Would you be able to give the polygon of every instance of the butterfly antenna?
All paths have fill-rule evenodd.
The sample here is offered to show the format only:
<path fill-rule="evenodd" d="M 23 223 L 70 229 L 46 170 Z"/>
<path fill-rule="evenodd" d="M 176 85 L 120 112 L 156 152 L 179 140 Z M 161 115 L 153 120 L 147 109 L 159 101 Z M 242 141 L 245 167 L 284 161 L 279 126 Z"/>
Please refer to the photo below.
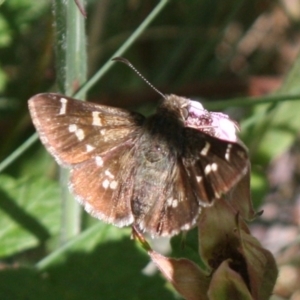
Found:
<path fill-rule="evenodd" d="M 122 57 L 116 57 L 111 60 L 116 61 L 117 61 L 121 62 L 125 64 L 135 71 L 151 88 L 159 94 L 165 99 L 166 99 L 166 96 L 162 93 L 149 82 L 128 60 Z"/>

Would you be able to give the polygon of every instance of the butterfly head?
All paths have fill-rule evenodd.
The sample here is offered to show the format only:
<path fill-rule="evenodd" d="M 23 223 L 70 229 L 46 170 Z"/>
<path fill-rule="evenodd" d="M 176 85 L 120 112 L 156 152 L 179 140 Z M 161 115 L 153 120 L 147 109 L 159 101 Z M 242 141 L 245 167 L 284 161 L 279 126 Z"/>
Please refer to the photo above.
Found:
<path fill-rule="evenodd" d="M 158 111 L 165 113 L 167 112 L 169 116 L 173 115 L 175 119 L 182 121 L 183 125 L 189 114 L 189 106 L 191 101 L 189 99 L 175 95 L 171 94 L 172 95 L 166 95 L 166 96 L 161 105 L 159 106 Z"/>

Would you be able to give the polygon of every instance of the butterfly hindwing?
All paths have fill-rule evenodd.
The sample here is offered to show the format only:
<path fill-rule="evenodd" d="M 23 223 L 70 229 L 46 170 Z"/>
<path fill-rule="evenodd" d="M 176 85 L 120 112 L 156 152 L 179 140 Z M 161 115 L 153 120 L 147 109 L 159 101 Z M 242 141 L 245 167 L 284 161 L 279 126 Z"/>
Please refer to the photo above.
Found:
<path fill-rule="evenodd" d="M 116 225 L 120 227 L 133 223 L 133 216 L 131 206 L 131 197 L 134 184 L 132 173 L 134 166 L 134 158 L 132 150 L 132 145 L 122 145 L 101 156 L 97 156 L 81 164 L 77 164 L 71 171 L 70 186 L 71 191 L 75 194 L 77 199 L 91 215 L 112 224 Z"/>
<path fill-rule="evenodd" d="M 183 230 L 187 230 L 194 226 L 201 210 L 201 206 L 199 206 L 196 195 L 193 191 L 185 170 L 179 160 L 174 165 L 174 169 L 169 169 L 169 176 L 165 182 L 161 182 L 162 190 L 152 197 L 156 197 L 148 213 L 144 217 L 140 227 L 154 236 L 160 235 L 161 236 L 167 236 L 176 234 Z"/>

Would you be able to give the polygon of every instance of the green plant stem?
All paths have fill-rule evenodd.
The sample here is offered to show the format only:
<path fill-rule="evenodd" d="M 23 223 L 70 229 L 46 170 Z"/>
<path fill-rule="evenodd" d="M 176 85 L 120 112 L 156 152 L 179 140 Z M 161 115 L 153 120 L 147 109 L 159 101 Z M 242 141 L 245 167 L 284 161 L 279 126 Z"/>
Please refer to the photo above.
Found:
<path fill-rule="evenodd" d="M 82 87 L 75 95 L 75 97 L 80 97 L 95 85 L 96 82 L 110 69 L 114 62 L 111 59 L 115 57 L 123 55 L 126 50 L 132 45 L 143 32 L 157 16 L 167 4 L 170 0 L 161 0 L 148 16 L 132 34 L 125 42 L 111 57 L 95 75 L 84 85 Z"/>
<path fill-rule="evenodd" d="M 86 68 L 87 64 L 86 51 L 85 20 L 80 11 L 73 0 L 62 1 L 56 0 L 54 3 L 55 26 L 56 30 L 55 35 L 56 41 L 55 45 L 56 55 L 57 77 L 57 81 L 60 91 L 68 96 L 72 96 L 76 91 L 86 80 Z M 61 243 L 63 244 L 73 237 L 79 234 L 81 225 L 81 209 L 78 203 L 74 201 L 74 197 L 70 194 L 68 189 L 69 173 L 67 169 L 60 169 L 60 178 L 62 193 L 62 215 L 61 238 Z M 85 99 L 85 94 L 81 94 L 81 99 Z"/>
<path fill-rule="evenodd" d="M 38 140 L 38 135 L 39 134 L 35 133 L 30 137 L 20 146 L 7 157 L 0 163 L 0 173 L 3 171 L 11 164 L 28 149 Z"/>
<path fill-rule="evenodd" d="M 225 109 L 231 107 L 246 107 L 259 105 L 266 104 L 275 104 L 281 102 L 295 101 L 299 101 L 300 99 L 300 95 L 295 94 L 293 95 L 277 95 L 258 97 L 254 98 L 252 97 L 242 97 L 231 99 L 225 99 L 221 101 L 205 102 L 205 107 L 210 109 L 211 110 L 216 109 L 220 110 Z"/>
<path fill-rule="evenodd" d="M 38 262 L 35 266 L 40 271 L 44 270 L 49 266 L 50 266 L 61 258 L 63 254 L 72 249 L 73 245 L 80 243 L 80 241 L 84 241 L 87 238 L 94 235 L 101 230 L 101 226 L 104 226 L 101 224 L 97 224 L 93 226 L 86 230 L 77 237 L 67 242 L 61 247 L 54 251 L 50 254 Z"/>

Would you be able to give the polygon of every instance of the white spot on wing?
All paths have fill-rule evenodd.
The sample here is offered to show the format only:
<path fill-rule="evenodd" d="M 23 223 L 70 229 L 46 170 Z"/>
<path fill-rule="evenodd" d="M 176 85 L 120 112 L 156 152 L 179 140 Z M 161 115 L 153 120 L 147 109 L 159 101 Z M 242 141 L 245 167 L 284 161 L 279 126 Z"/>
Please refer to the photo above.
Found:
<path fill-rule="evenodd" d="M 172 206 L 174 208 L 176 208 L 178 205 L 178 200 L 177 199 L 173 199 Z"/>
<path fill-rule="evenodd" d="M 69 132 L 71 133 L 76 131 L 77 129 L 77 125 L 75 124 L 70 124 L 68 128 Z"/>
<path fill-rule="evenodd" d="M 196 176 L 196 179 L 198 183 L 201 182 L 202 178 L 202 176 Z"/>
<path fill-rule="evenodd" d="M 66 113 L 67 103 L 68 102 L 66 98 L 62 98 L 60 99 L 61 105 L 61 109 L 60 107 L 59 115 L 64 115 Z"/>
<path fill-rule="evenodd" d="M 206 142 L 205 141 L 205 146 L 204 147 L 201 151 L 200 154 L 204 156 L 206 156 L 208 154 L 210 147 L 210 143 Z"/>
<path fill-rule="evenodd" d="M 82 141 L 84 139 L 85 135 L 83 130 L 79 128 L 78 128 L 76 124 L 70 124 L 68 128 L 69 132 L 72 133 L 74 132 L 79 141 Z"/>
<path fill-rule="evenodd" d="M 178 200 L 177 199 L 169 198 L 167 200 L 167 206 L 175 208 L 178 206 Z"/>
<path fill-rule="evenodd" d="M 205 167 L 204 172 L 206 175 L 210 173 L 212 170 L 213 172 L 217 171 L 218 167 L 219 166 L 215 163 L 211 163 L 213 164 L 209 164 Z"/>
<path fill-rule="evenodd" d="M 230 154 L 232 146 L 232 144 L 228 144 L 227 147 L 225 155 L 225 158 L 228 162 L 230 159 Z"/>
<path fill-rule="evenodd" d="M 113 180 L 112 183 L 111 181 L 109 187 L 114 190 L 114 188 L 115 190 L 118 184 L 117 181 Z"/>
<path fill-rule="evenodd" d="M 92 113 L 93 120 L 92 125 L 98 126 L 102 126 L 103 125 L 101 120 L 99 116 L 100 112 L 94 111 Z"/>
<path fill-rule="evenodd" d="M 212 163 L 211 166 L 211 170 L 213 171 L 217 171 L 218 167 L 219 166 L 215 163 Z"/>
<path fill-rule="evenodd" d="M 210 173 L 212 169 L 210 164 L 209 164 L 205 167 L 204 171 L 206 175 Z"/>
<path fill-rule="evenodd" d="M 109 187 L 110 183 L 111 182 L 107 179 L 105 179 L 102 183 L 103 188 L 106 189 Z"/>
<path fill-rule="evenodd" d="M 103 165 L 103 160 L 100 156 L 96 156 L 95 159 L 96 164 L 98 167 L 102 167 Z"/>
<path fill-rule="evenodd" d="M 87 152 L 90 152 L 94 150 L 96 148 L 91 145 L 87 144 L 86 147 Z"/>
<path fill-rule="evenodd" d="M 112 179 L 114 179 L 115 176 L 107 169 L 106 171 L 105 169 L 105 175 L 106 175 Z"/>
<path fill-rule="evenodd" d="M 75 131 L 75 134 L 80 142 L 81 141 L 84 139 L 85 135 L 83 130 L 79 128 Z"/>

